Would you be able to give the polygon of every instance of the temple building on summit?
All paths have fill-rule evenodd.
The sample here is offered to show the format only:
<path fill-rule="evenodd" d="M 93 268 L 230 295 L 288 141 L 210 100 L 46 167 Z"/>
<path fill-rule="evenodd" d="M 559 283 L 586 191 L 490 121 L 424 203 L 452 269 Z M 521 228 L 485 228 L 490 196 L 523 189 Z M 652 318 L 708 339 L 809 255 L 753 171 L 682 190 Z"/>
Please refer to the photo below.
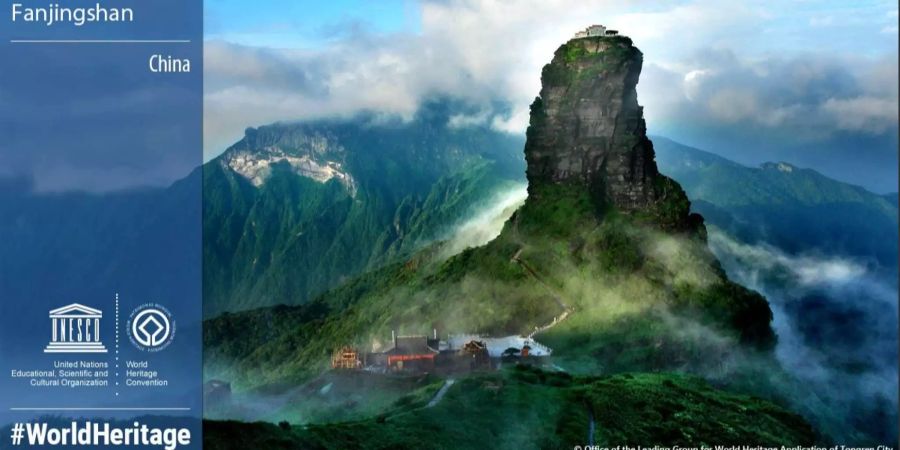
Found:
<path fill-rule="evenodd" d="M 608 29 L 604 26 L 595 24 L 588 27 L 584 30 L 576 32 L 573 38 L 581 38 L 603 36 L 615 36 L 619 34 L 617 30 Z"/>

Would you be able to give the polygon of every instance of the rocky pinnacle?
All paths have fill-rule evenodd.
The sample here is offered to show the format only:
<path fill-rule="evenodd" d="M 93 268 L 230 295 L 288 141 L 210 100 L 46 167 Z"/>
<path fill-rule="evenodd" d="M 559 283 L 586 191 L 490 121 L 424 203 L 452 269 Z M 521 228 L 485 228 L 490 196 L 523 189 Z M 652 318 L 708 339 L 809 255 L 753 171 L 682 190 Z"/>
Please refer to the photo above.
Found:
<path fill-rule="evenodd" d="M 653 185 L 658 175 L 651 141 L 647 138 L 643 110 L 637 101 L 636 87 L 642 64 L 642 54 L 627 37 L 619 36 L 573 38 L 557 50 L 551 62 L 543 68 L 540 96 L 532 103 L 530 122 L 525 149 L 529 184 L 532 188 L 542 183 L 580 182 L 621 210 L 628 211 L 642 208 L 654 202 L 658 194 Z"/>

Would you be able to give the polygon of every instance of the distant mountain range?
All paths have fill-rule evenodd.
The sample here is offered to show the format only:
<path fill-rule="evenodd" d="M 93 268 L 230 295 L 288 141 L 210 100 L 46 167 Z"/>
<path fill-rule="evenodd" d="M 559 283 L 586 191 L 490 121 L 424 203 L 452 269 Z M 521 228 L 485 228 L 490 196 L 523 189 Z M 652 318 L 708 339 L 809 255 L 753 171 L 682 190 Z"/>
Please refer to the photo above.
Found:
<path fill-rule="evenodd" d="M 653 137 L 660 171 L 676 179 L 686 191 L 692 202 L 692 209 L 704 216 L 705 220 L 747 243 L 767 242 L 791 253 L 809 251 L 858 257 L 888 267 L 896 267 L 898 254 L 898 215 L 897 194 L 878 195 L 859 187 L 834 180 L 810 169 L 799 168 L 786 162 L 766 163 L 757 168 L 747 167 L 711 153 L 687 146 L 662 137 Z"/>
<path fill-rule="evenodd" d="M 376 268 L 443 236 L 495 194 L 519 183 L 524 169 L 521 138 L 483 128 L 456 129 L 448 126 L 440 105 L 430 105 L 411 122 L 378 122 L 374 116 L 290 125 L 275 125 L 248 130 L 245 138 L 203 167 L 204 211 L 204 309 L 206 315 L 279 304 L 300 304 L 364 271 Z"/>

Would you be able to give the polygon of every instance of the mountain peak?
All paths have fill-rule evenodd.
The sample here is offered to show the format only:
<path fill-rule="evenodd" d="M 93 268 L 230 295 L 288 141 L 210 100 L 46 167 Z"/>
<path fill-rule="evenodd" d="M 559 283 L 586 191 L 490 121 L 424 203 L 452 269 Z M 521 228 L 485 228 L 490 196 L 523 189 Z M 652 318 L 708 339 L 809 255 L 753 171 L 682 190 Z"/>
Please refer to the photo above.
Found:
<path fill-rule="evenodd" d="M 766 162 L 761 165 L 762 170 L 776 170 L 780 172 L 788 173 L 794 172 L 797 168 L 790 163 L 782 162 Z"/>
<path fill-rule="evenodd" d="M 696 222 L 688 220 L 687 198 L 677 183 L 658 173 L 652 142 L 647 138 L 643 109 L 638 103 L 636 89 L 642 66 L 642 54 L 627 37 L 593 30 L 595 25 L 580 33 L 557 49 L 552 60 L 542 70 L 542 89 L 532 105 L 525 149 L 530 196 L 539 197 L 542 186 L 549 184 L 579 184 L 587 188 L 598 205 L 610 205 L 624 212 L 644 211 L 652 213 L 666 210 L 668 224 L 680 228 Z"/>
<path fill-rule="evenodd" d="M 346 149 L 339 143 L 337 138 L 319 130 L 308 130 L 301 126 L 274 125 L 258 128 L 248 128 L 243 139 L 223 153 L 222 163 L 258 187 L 264 184 L 272 172 L 273 164 L 287 164 L 294 173 L 321 183 L 335 179 L 343 185 L 351 195 L 355 196 L 357 183 L 345 167 Z"/>

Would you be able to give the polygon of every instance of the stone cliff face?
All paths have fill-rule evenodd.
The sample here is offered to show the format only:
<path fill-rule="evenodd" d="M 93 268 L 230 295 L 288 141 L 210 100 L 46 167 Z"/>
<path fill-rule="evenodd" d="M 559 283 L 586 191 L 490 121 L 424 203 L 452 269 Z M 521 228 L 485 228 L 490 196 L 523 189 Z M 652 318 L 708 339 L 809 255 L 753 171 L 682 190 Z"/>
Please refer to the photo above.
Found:
<path fill-rule="evenodd" d="M 356 181 L 345 169 L 346 151 L 335 136 L 320 132 L 288 127 L 283 129 L 271 126 L 257 129 L 250 128 L 243 139 L 226 151 L 222 158 L 222 163 L 247 179 L 255 186 L 260 187 L 270 177 L 273 164 L 286 163 L 298 175 L 323 183 L 335 178 L 347 189 L 351 196 L 355 196 L 357 188 Z"/>
<path fill-rule="evenodd" d="M 534 187 L 542 183 L 580 182 L 590 187 L 591 191 L 621 210 L 630 211 L 643 208 L 655 202 L 661 194 L 654 184 L 660 176 L 655 163 L 652 143 L 647 137 L 642 107 L 637 102 L 636 86 L 642 66 L 642 54 L 626 36 L 592 37 L 572 39 L 557 50 L 552 61 L 543 68 L 541 95 L 533 102 L 525 150 L 528 165 L 527 174 L 531 194 L 535 194 Z"/>

